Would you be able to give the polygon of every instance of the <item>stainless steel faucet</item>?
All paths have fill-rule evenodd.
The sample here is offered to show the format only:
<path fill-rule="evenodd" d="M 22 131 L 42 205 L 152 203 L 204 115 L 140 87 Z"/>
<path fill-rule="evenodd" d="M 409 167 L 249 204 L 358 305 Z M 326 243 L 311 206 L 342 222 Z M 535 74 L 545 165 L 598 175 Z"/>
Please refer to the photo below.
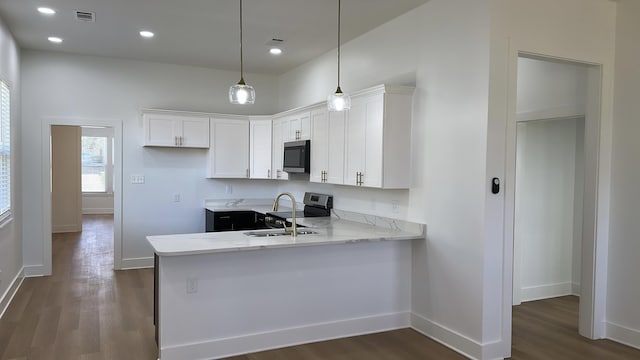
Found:
<path fill-rule="evenodd" d="M 289 197 L 291 201 L 292 205 L 292 227 L 288 230 L 286 226 L 286 221 L 284 227 L 285 231 L 291 233 L 292 236 L 295 237 L 297 236 L 296 212 L 296 201 L 294 197 L 290 192 L 284 192 L 277 195 L 274 202 L 273 206 L 272 211 L 278 211 L 278 206 L 280 198 L 285 195 Z"/>

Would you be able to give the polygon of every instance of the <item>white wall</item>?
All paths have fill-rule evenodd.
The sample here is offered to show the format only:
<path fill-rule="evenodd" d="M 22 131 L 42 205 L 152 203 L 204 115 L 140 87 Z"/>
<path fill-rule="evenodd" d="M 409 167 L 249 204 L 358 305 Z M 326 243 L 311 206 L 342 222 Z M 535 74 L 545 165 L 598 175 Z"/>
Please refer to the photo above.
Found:
<path fill-rule="evenodd" d="M 585 114 L 585 109 L 587 82 L 587 68 L 583 66 L 561 62 L 556 62 L 520 57 L 518 61 L 518 73 L 516 113 L 518 121 L 520 121 L 566 117 Z"/>
<path fill-rule="evenodd" d="M 586 284 L 595 286 L 590 289 L 596 296 L 596 302 L 582 296 L 580 306 L 596 312 L 592 322 L 581 317 L 581 333 L 595 337 L 602 337 L 603 311 L 606 269 L 608 223 L 609 185 L 613 88 L 613 70 L 616 2 L 606 0 L 542 0 L 533 2 L 524 0 L 490 0 L 491 12 L 491 54 L 488 140 L 486 171 L 488 183 L 493 176 L 503 177 L 504 192 L 498 195 L 486 193 L 486 218 L 484 286 L 485 322 L 488 326 L 485 330 L 486 340 L 500 344 L 502 355 L 510 354 L 511 330 L 513 235 L 513 201 L 515 173 L 515 86 L 518 52 L 542 55 L 600 65 L 589 72 L 589 80 L 602 85 L 601 90 L 595 93 L 599 101 L 589 102 L 585 131 L 594 141 L 585 143 L 585 173 L 598 175 L 597 183 L 593 175 L 584 183 L 588 193 L 595 197 L 589 206 L 597 204 L 597 217 L 592 217 L 589 224 L 585 224 L 592 232 L 591 236 L 597 238 L 598 245 L 588 243 L 583 252 L 583 258 L 590 258 L 589 263 L 583 261 L 583 268 L 590 265 L 597 270 L 595 279 L 591 274 L 580 282 L 584 293 Z M 596 127 L 591 120 L 599 117 L 601 121 Z"/>
<path fill-rule="evenodd" d="M 638 311 L 640 263 L 637 258 L 640 253 L 640 222 L 638 218 L 640 211 L 640 167 L 637 162 L 640 152 L 638 110 L 640 87 L 640 47 L 638 47 L 637 36 L 640 31 L 640 3 L 632 0 L 619 0 L 617 14 L 615 112 L 613 143 L 611 217 L 609 253 L 610 259 L 609 264 L 607 298 L 607 336 L 640 348 L 640 312 Z"/>
<path fill-rule="evenodd" d="M 525 301 L 572 294 L 574 283 L 579 283 L 579 279 L 573 279 L 574 260 L 580 264 L 580 257 L 574 258 L 574 219 L 576 215 L 581 219 L 582 215 L 582 207 L 574 209 L 576 190 L 576 155 L 584 150 L 577 147 L 577 138 L 585 134 L 577 132 L 584 127 L 578 125 L 584 118 L 561 120 L 543 120 L 518 123 L 517 136 L 515 227 L 514 244 L 515 250 L 514 257 L 514 278 L 517 267 L 515 263 L 519 262 L 520 276 L 519 284 L 514 279 L 514 286 L 520 286 L 520 292 L 514 290 L 514 304 L 518 295 Z"/>
<path fill-rule="evenodd" d="M 77 126 L 51 126 L 51 133 L 51 213 L 52 233 L 75 232 L 82 232 L 82 198 L 81 165 L 80 161 L 81 155 L 81 128 Z"/>
<path fill-rule="evenodd" d="M 9 85 L 11 93 L 11 121 L 12 161 L 11 165 L 12 205 L 13 219 L 0 228 L 0 314 L 2 313 L 13 290 L 12 285 L 18 285 L 13 281 L 22 274 L 22 201 L 21 191 L 22 187 L 21 162 L 22 157 L 20 151 L 22 122 L 20 113 L 21 93 L 20 64 L 20 49 L 2 19 L 0 19 L 0 78 Z"/>
<path fill-rule="evenodd" d="M 410 190 L 388 191 L 369 189 L 356 189 L 320 184 L 310 186 L 319 191 L 333 192 L 336 196 L 336 207 L 349 207 L 353 210 L 403 218 L 428 224 L 427 241 L 414 244 L 413 300 L 414 326 L 460 350 L 479 357 L 483 340 L 482 325 L 482 256 L 485 144 L 487 113 L 489 56 L 489 10 L 486 1 L 434 0 L 344 45 L 342 49 L 342 88 L 346 91 L 358 90 L 377 83 L 415 84 L 412 153 L 412 186 Z M 335 52 L 331 52 L 283 75 L 280 79 L 281 109 L 322 101 L 335 89 Z M 399 203 L 398 214 L 392 211 L 392 200 Z M 294 188 L 300 194 L 305 183 L 301 183 Z"/>
<path fill-rule="evenodd" d="M 229 113 L 271 114 L 276 111 L 277 98 L 275 77 L 248 74 L 247 78 L 257 90 L 257 102 L 254 106 L 238 107 L 228 103 L 228 87 L 237 81 L 238 73 L 199 68 L 106 58 L 78 56 L 34 51 L 23 51 L 22 78 L 26 90 L 23 103 L 24 126 L 23 139 L 23 152 L 30 160 L 23 168 L 24 188 L 24 216 L 30 218 L 29 225 L 24 227 L 25 245 L 25 264 L 36 269 L 44 263 L 42 240 L 47 229 L 42 228 L 43 177 L 42 152 L 42 124 L 44 118 L 81 119 L 114 119 L 123 121 L 123 234 L 122 254 L 124 266 L 151 266 L 152 249 L 146 244 L 145 235 L 198 232 L 204 231 L 203 199 L 233 197 L 224 192 L 226 183 L 233 183 L 234 193 L 249 197 L 273 196 L 275 186 L 267 182 L 245 181 L 239 180 L 231 182 L 205 179 L 206 150 L 195 149 L 142 148 L 142 123 L 140 108 L 153 108 Z M 145 174 L 145 184 L 139 185 L 129 184 L 131 174 Z M 181 203 L 172 202 L 174 192 L 181 194 Z"/>

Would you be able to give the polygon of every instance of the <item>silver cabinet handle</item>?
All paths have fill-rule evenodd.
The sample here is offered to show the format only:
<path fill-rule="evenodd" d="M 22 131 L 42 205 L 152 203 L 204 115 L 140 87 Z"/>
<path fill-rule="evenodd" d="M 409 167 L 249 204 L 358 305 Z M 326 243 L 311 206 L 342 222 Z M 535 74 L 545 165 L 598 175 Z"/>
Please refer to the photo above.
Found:
<path fill-rule="evenodd" d="M 177 146 L 178 146 L 178 143 L 177 136 L 174 136 L 174 145 Z"/>
<path fill-rule="evenodd" d="M 249 178 L 250 177 L 250 173 L 249 169 L 246 169 L 246 177 Z"/>
<path fill-rule="evenodd" d="M 361 172 L 357 172 L 356 175 L 356 185 L 358 186 L 362 186 L 363 184 L 363 173 Z"/>
<path fill-rule="evenodd" d="M 268 169 L 267 172 L 268 175 L 267 178 L 271 178 L 271 169 Z"/>
<path fill-rule="evenodd" d="M 277 169 L 276 172 L 276 178 L 279 179 L 281 178 L 281 170 Z"/>

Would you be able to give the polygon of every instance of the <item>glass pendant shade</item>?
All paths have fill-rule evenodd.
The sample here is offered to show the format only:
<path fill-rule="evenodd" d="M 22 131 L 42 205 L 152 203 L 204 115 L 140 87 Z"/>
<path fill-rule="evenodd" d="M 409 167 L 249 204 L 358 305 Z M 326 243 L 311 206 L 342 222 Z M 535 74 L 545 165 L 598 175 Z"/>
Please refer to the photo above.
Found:
<path fill-rule="evenodd" d="M 247 104 L 254 104 L 255 100 L 255 89 L 250 85 L 246 85 L 242 80 L 237 84 L 231 86 L 229 90 L 229 99 L 230 103 L 242 105 Z"/>
<path fill-rule="evenodd" d="M 349 95 L 342 92 L 339 86 L 334 93 L 329 95 L 327 99 L 328 111 L 342 111 L 349 110 L 351 106 L 351 99 Z"/>

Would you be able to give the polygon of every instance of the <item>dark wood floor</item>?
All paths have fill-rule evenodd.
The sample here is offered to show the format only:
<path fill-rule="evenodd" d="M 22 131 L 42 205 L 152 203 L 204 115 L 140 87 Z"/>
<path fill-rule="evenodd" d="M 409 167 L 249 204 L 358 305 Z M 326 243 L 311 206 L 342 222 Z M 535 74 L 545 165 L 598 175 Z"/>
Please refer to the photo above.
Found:
<path fill-rule="evenodd" d="M 53 276 L 25 280 L 0 322 L 0 360 L 98 360 L 155 360 L 157 355 L 152 322 L 152 298 L 153 274 L 151 269 L 121 271 L 113 272 L 112 217 L 85 216 L 84 232 L 76 234 L 56 234 L 53 238 Z M 606 340 L 590 341 L 577 335 L 578 302 L 574 296 L 527 303 L 514 308 L 513 343 L 513 359 L 640 359 L 640 351 Z M 464 359 L 460 355 L 410 329 L 393 331 L 309 344 L 234 357 L 227 360 L 395 360 Z"/>
<path fill-rule="evenodd" d="M 65 360 L 80 359 L 84 360 L 103 359 L 157 359 L 152 320 L 152 298 L 153 274 L 151 269 L 113 272 L 113 216 L 91 215 L 84 218 L 82 233 L 53 234 L 53 273 L 52 277 L 29 278 L 25 280 L 0 322 L 0 360 L 33 360 L 48 359 Z"/>

